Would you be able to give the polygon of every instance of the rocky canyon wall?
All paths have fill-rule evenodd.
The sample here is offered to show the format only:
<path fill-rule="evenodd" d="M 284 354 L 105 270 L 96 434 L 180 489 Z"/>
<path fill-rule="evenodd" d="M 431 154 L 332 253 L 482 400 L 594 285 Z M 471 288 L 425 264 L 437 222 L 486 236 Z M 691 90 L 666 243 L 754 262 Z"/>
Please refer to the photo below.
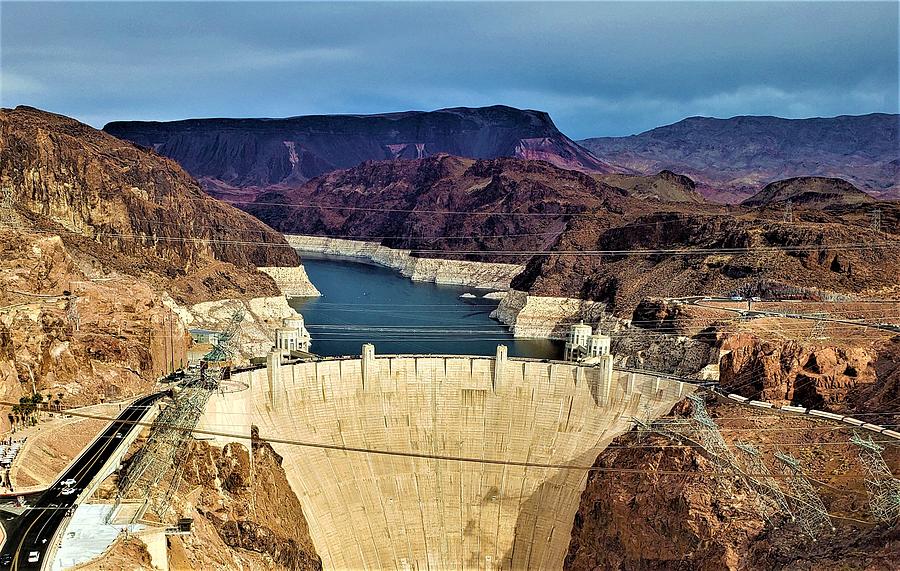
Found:
<path fill-rule="evenodd" d="M 274 280 L 276 285 L 279 289 L 287 298 L 302 297 L 317 297 L 322 295 L 310 280 L 304 267 L 300 265 L 289 267 L 259 267 L 258 270 L 268 275 Z"/>
<path fill-rule="evenodd" d="M 392 249 L 373 242 L 295 235 L 286 235 L 287 242 L 298 251 L 333 256 L 367 260 L 397 270 L 403 275 L 415 281 L 431 282 L 439 284 L 463 286 L 487 289 L 504 290 L 508 288 L 511 281 L 524 267 L 517 264 L 494 263 L 415 257 L 411 255 L 410 250 Z"/>
<path fill-rule="evenodd" d="M 564 339 L 570 325 L 583 321 L 592 324 L 603 318 L 606 305 L 600 302 L 564 297 L 538 296 L 510 288 L 495 311 L 491 312 L 492 317 L 509 326 L 515 337 L 541 337 L 555 339 Z"/>

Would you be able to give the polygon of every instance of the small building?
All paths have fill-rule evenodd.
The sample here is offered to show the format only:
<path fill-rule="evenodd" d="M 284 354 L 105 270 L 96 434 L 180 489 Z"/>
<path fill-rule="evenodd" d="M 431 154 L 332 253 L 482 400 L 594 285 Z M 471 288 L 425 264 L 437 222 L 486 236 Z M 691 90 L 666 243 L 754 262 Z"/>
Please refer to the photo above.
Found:
<path fill-rule="evenodd" d="M 289 354 L 295 351 L 308 352 L 311 345 L 311 337 L 305 327 L 303 316 L 297 315 L 282 319 L 282 327 L 277 328 L 275 334 L 275 349 L 280 351 L 284 354 Z"/>
<path fill-rule="evenodd" d="M 610 348 L 611 340 L 609 336 L 603 334 L 598 326 L 595 333 L 591 326 L 581 323 L 571 326 L 566 340 L 564 352 L 564 359 L 568 361 L 582 361 L 610 354 Z"/>

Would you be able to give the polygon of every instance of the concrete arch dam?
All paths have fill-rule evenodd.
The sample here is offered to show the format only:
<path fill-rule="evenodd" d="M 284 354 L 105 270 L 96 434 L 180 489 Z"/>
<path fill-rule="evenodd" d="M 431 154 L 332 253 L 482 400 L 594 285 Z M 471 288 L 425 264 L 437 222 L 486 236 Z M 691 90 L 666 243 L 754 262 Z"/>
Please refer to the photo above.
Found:
<path fill-rule="evenodd" d="M 373 347 L 365 345 L 362 357 L 282 364 L 273 354 L 268 368 L 240 373 L 247 390 L 212 397 L 199 428 L 249 434 L 251 425 L 258 425 L 260 436 L 389 451 L 540 464 L 590 466 L 614 437 L 628 430 L 632 417 L 660 417 L 695 387 L 648 376 L 613 371 L 608 357 L 593 365 L 506 358 L 505 346 L 498 347 L 497 358 L 457 356 L 375 356 Z M 302 503 L 313 541 L 326 569 L 561 569 L 588 471 L 581 470 L 382 455 L 272 443 L 282 457 L 289 482 Z"/>

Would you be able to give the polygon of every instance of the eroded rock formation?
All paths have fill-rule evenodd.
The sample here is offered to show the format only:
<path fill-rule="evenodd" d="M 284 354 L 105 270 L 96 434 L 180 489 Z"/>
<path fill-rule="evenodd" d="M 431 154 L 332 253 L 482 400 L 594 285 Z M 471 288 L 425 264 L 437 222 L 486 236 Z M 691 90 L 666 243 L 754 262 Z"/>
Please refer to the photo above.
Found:
<path fill-rule="evenodd" d="M 800 458 L 805 469 L 824 485 L 817 488 L 829 512 L 834 514 L 835 531 L 823 530 L 815 543 L 783 515 L 775 518 L 777 529 L 767 527 L 754 507 L 754 500 L 746 485 L 716 478 L 717 466 L 698 448 L 684 446 L 655 434 L 640 439 L 635 431 L 618 437 L 598 458 L 583 495 L 575 523 L 565 567 L 572 570 L 756 570 L 783 569 L 811 571 L 822 569 L 861 569 L 885 571 L 895 568 L 900 542 L 900 530 L 894 526 L 862 524 L 858 521 L 872 521 L 863 482 L 865 472 L 856 457 L 848 429 L 821 430 L 822 423 L 797 417 L 769 416 L 730 404 L 708 402 L 708 408 L 727 442 L 746 441 L 763 451 L 763 461 L 773 473 L 779 473 L 772 455 L 777 446 Z M 900 459 L 892 449 L 885 458 L 893 466 Z"/>
<path fill-rule="evenodd" d="M 745 336 L 732 336 L 725 344 L 725 353 L 720 362 L 720 378 L 723 386 L 738 393 L 773 402 L 833 410 L 842 410 L 852 394 L 876 382 L 875 363 L 878 357 L 878 349 L 867 347 L 844 347 L 837 344 L 826 345 L 807 342 L 762 340 Z"/>
<path fill-rule="evenodd" d="M 174 162 L 71 119 L 26 107 L 0 111 L 0 185 L 11 188 L 16 206 L 26 223 L 35 229 L 57 233 L 69 244 L 92 253 L 102 266 L 133 275 L 157 285 L 173 287 L 173 294 L 192 299 L 217 296 L 276 293 L 273 281 L 255 271 L 255 266 L 298 266 L 299 260 L 280 235 L 241 211 L 208 197 L 196 182 Z"/>
<path fill-rule="evenodd" d="M 175 502 L 190 502 L 200 535 L 172 539 L 170 549 L 196 569 L 203 569 L 213 565 L 227 568 L 278 569 L 297 571 L 322 570 L 322 565 L 310 538 L 302 507 L 286 479 L 281 457 L 265 442 L 253 439 L 250 451 L 244 444 L 230 443 L 221 448 L 195 441 L 187 458 L 182 489 L 192 490 L 190 496 L 179 496 Z M 211 529 L 215 531 L 217 541 L 203 536 Z M 225 546 L 224 550 L 216 549 L 219 542 Z"/>

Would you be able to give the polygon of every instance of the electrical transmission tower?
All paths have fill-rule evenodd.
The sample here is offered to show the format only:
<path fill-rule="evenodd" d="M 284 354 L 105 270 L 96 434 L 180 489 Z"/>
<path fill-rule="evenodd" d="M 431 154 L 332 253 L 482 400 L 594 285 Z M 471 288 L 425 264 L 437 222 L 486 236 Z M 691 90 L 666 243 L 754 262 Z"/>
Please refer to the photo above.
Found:
<path fill-rule="evenodd" d="M 692 402 L 692 418 L 695 424 L 695 433 L 702 447 L 713 457 L 713 461 L 717 468 L 717 479 L 722 484 L 729 487 L 734 481 L 729 475 L 734 472 L 738 463 L 736 458 L 725 442 L 717 426 L 707 412 L 703 398 L 695 394 L 690 394 L 687 398 Z"/>
<path fill-rule="evenodd" d="M 201 368 L 201 380 L 213 388 L 218 388 L 226 371 L 230 366 L 234 355 L 237 349 L 236 345 L 240 336 L 240 328 L 244 318 L 244 308 L 240 307 L 233 312 L 225 329 L 220 333 L 214 346 L 202 359 Z"/>
<path fill-rule="evenodd" d="M 876 233 L 881 233 L 881 210 L 877 208 L 870 212 L 871 224 L 872 231 Z"/>
<path fill-rule="evenodd" d="M 755 493 L 755 498 L 757 509 L 764 519 L 774 526 L 773 518 L 780 512 L 793 519 L 787 500 L 771 473 L 763 461 L 762 456 L 757 448 L 748 443 L 739 443 L 735 446 L 740 450 L 746 471 L 750 476 L 748 480 Z"/>
<path fill-rule="evenodd" d="M 816 313 L 811 315 L 815 320 L 814 325 L 807 339 L 807 341 L 826 339 L 827 338 L 826 334 L 827 321 L 823 317 L 827 314 L 821 313 Z"/>
<path fill-rule="evenodd" d="M 775 527 L 774 517 L 780 512 L 790 517 L 791 513 L 784 495 L 762 460 L 758 451 L 749 444 L 736 444 L 737 448 L 746 456 L 750 457 L 745 462 L 743 471 L 736 457 L 726 443 L 715 423 L 708 414 L 702 397 L 693 394 L 686 397 L 692 402 L 692 416 L 691 420 L 675 419 L 663 422 L 658 421 L 649 425 L 636 417 L 635 422 L 641 431 L 653 430 L 676 441 L 684 440 L 701 446 L 713 460 L 716 470 L 716 479 L 719 484 L 727 489 L 740 482 L 745 482 L 754 501 L 755 506 L 762 519 Z"/>
<path fill-rule="evenodd" d="M 792 223 L 793 221 L 792 201 L 788 200 L 785 203 L 785 208 L 783 214 L 783 222 L 788 223 Z"/>
<path fill-rule="evenodd" d="M 2 203 L 0 203 L 0 225 L 14 228 L 20 226 L 20 221 L 15 210 L 15 198 L 13 192 L 13 188 L 6 184 L 2 189 Z"/>
<path fill-rule="evenodd" d="M 884 447 L 876 443 L 870 438 L 864 438 L 855 432 L 849 440 L 859 448 L 859 459 L 866 472 L 866 478 L 865 482 L 870 501 L 870 506 L 873 514 L 879 521 L 890 524 L 900 520 L 900 480 L 894 477 L 884 460 L 881 453 Z"/>
<path fill-rule="evenodd" d="M 175 468 L 171 484 L 164 494 L 161 500 L 156 501 L 154 507 L 157 514 L 162 518 L 168 510 L 168 503 L 177 484 L 175 480 L 180 478 L 180 468 L 185 464 L 187 449 L 186 445 L 201 416 L 212 391 L 208 385 L 195 378 L 188 381 L 189 384 L 179 391 L 175 397 L 173 403 L 162 410 L 152 426 L 147 442 L 137 453 L 122 478 L 114 508 L 110 512 L 111 517 L 124 499 L 134 492 L 152 502 L 151 494 L 169 470 Z"/>
<path fill-rule="evenodd" d="M 819 533 L 826 530 L 834 530 L 833 524 L 821 499 L 801 469 L 799 461 L 793 457 L 780 451 L 775 453 L 775 458 L 781 462 L 789 490 L 789 495 L 794 499 L 794 520 L 798 522 L 803 531 L 815 541 Z"/>

